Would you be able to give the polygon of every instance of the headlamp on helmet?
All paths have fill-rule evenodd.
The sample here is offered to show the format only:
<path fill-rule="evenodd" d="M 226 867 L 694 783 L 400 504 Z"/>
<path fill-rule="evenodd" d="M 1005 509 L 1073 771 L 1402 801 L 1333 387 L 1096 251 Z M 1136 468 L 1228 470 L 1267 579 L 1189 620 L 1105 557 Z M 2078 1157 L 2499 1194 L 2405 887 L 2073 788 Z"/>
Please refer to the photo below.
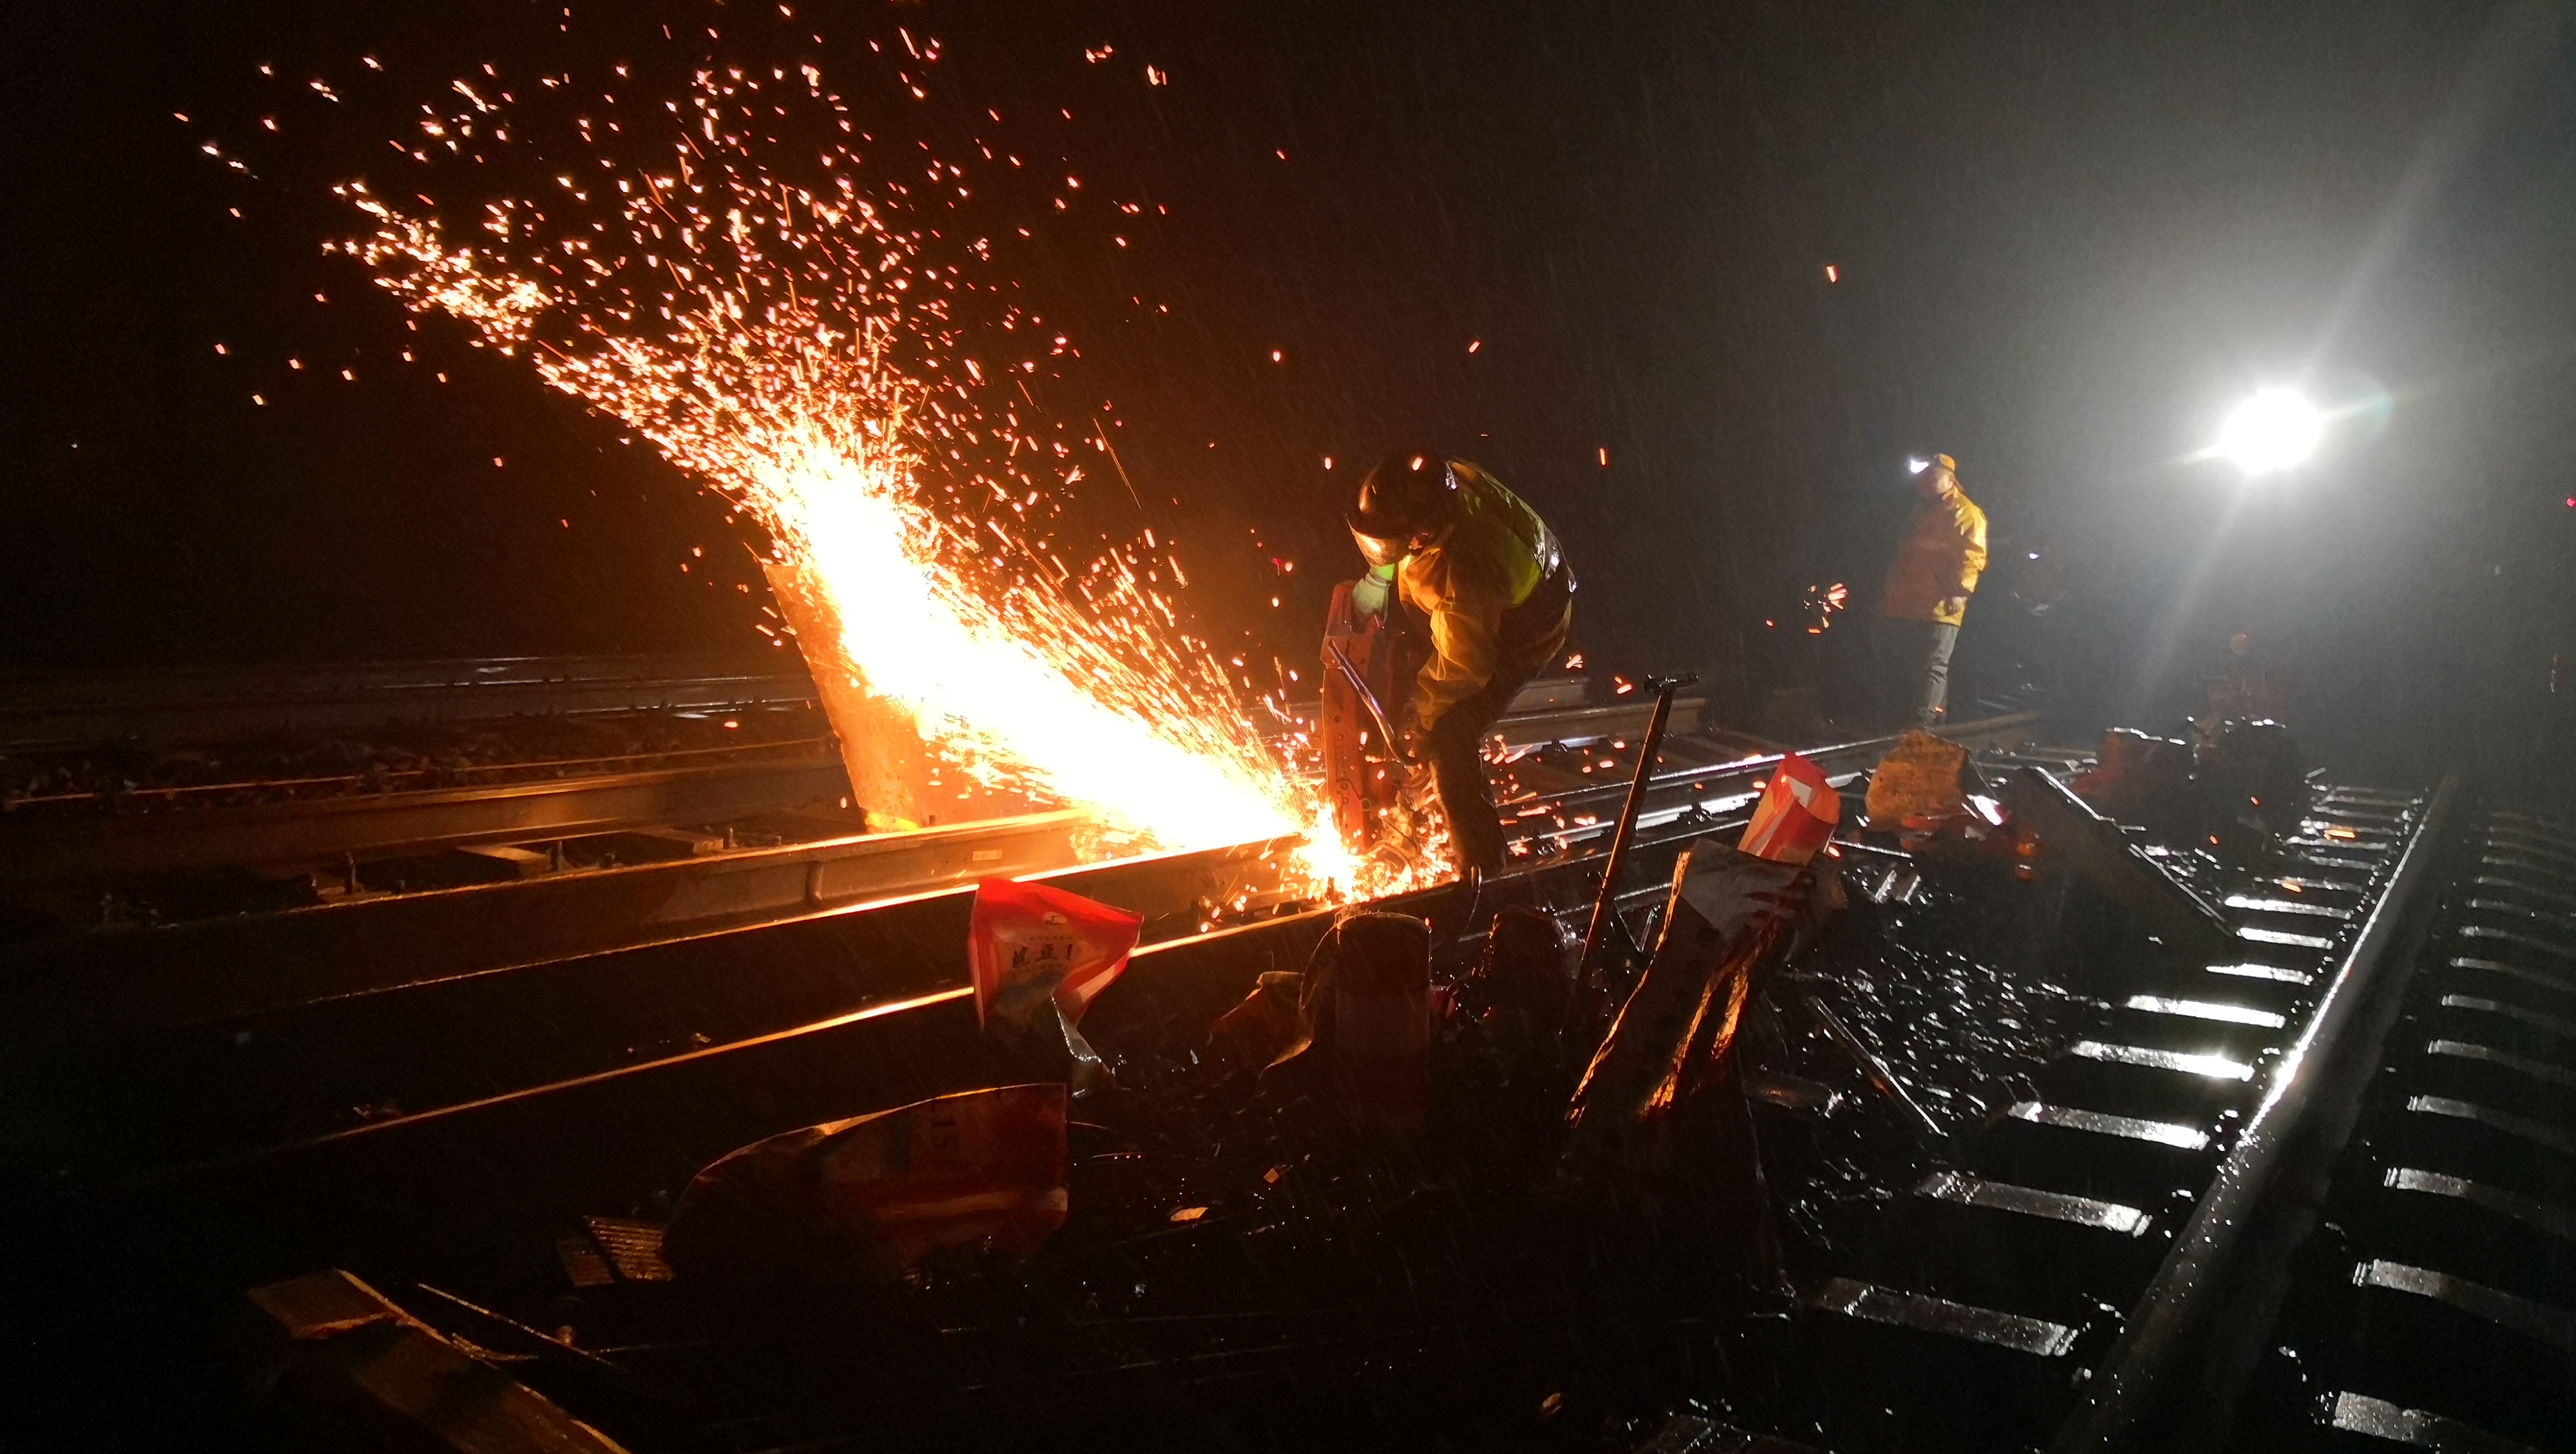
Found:
<path fill-rule="evenodd" d="M 1391 454 L 1368 472 L 1346 514 L 1346 523 L 1363 557 L 1374 567 L 1388 566 L 1437 542 L 1451 524 L 1460 486 L 1448 457 L 1430 450 Z"/>

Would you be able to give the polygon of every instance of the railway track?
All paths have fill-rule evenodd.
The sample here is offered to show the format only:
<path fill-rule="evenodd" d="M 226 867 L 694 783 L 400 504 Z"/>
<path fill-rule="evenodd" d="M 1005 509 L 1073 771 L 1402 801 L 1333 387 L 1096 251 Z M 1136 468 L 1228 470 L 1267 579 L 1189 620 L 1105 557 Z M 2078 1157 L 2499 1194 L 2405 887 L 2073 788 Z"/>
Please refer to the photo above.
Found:
<path fill-rule="evenodd" d="M 847 799 L 847 778 L 825 739 L 768 749 L 723 751 L 699 763 L 625 771 L 619 763 L 579 764 L 548 780 L 205 807 L 0 821 L 0 890 L 119 884 L 208 871 L 292 870 L 313 865 L 344 866 L 354 887 L 358 862 L 500 845 L 553 842 L 672 824 L 723 824 L 799 808 L 828 811 Z"/>
<path fill-rule="evenodd" d="M 629 1371 L 721 1406 L 679 1420 L 614 1396 L 587 1407 L 663 1437 L 738 1420 L 752 1446 L 861 1436 L 933 1446 L 967 1418 L 1087 1420 L 1174 1398 L 1176 1441 L 1245 1428 L 1211 1390 L 1365 1386 L 1406 1431 L 1439 1408 L 1507 1444 L 1521 1425 L 1461 1400 L 1466 1382 L 1591 1422 L 1565 1448 L 1727 1449 L 1836 1450 L 2214 1447 L 2251 1383 L 2243 1449 L 2472 1426 L 2471 1411 L 2348 1356 L 2328 1389 L 2299 1330 L 2316 1289 L 2313 1193 L 2336 1158 L 2444 878 L 2457 796 L 2330 787 L 2261 871 L 2200 863 L 2184 874 L 2224 904 L 2226 953 L 2169 948 L 2050 872 L 2004 898 L 1927 870 L 1919 886 L 1854 859 L 1854 919 L 1769 992 L 1752 1108 L 1786 1229 L 1788 1289 L 1770 1301 L 1691 1263 L 1692 1243 L 1596 1245 L 1584 1280 L 1530 1280 L 1526 1186 L 1455 1187 L 1446 1236 L 1501 1260 L 1463 1283 L 1403 1250 L 1425 1227 L 1355 1207 L 1334 1217 L 1371 1235 L 1319 1251 L 1296 1214 L 1216 1200 L 1203 1232 L 1066 1251 L 1065 1264 L 1136 1284 L 1078 1317 L 1037 1281 L 1005 1298 L 1065 1341 L 978 1353 L 993 1402 L 953 1404 L 881 1348 L 875 1373 L 824 1360 L 849 1393 L 790 1416 L 775 1380 L 724 1375 L 680 1346 L 702 1336 L 648 1285 L 583 1288 L 579 1316 L 638 1349 Z M 488 1248 L 549 1246 L 600 1213 L 650 1222 L 694 1166 L 763 1134 L 1006 1076 L 976 1031 L 956 958 L 968 896 L 956 891 L 808 913 L 335 998 L 285 996 L 255 1015 L 217 1013 L 136 1043 L 133 1104 L 91 1106 L 87 1126 L 162 1120 L 69 1177 L 19 1181 L 21 1221 L 185 1195 L 219 1224 L 224 1287 L 329 1261 L 449 1287 L 526 1320 L 567 1297 L 524 1259 L 497 1274 Z M 2550 996 L 2576 951 L 2543 917 L 2576 894 L 2576 843 L 2543 826 L 2487 825 L 2485 907 L 2454 908 L 2436 944 L 2521 971 L 2449 967 L 2439 994 L 2520 1006 L 2524 1017 L 2410 993 L 2409 1012 L 2485 1018 L 2485 1039 L 2454 1029 L 2424 1037 L 2489 1051 L 2397 1052 L 2407 1111 L 2374 1090 L 2358 1144 L 2380 1145 L 2373 1117 L 2421 1130 L 2426 1097 L 2484 1109 L 2442 1123 L 2491 1140 L 2556 1125 L 2524 1062 L 2545 1067 Z M 1148 1086 L 1264 971 L 1299 967 L 1330 916 L 1304 911 L 1204 931 L 1203 908 L 1254 881 L 1258 852 L 1078 869 L 1059 882 L 1158 915 L 1149 943 L 1085 1028 Z M 1767 764 L 1711 764 L 1659 774 L 1624 906 L 1639 931 L 1681 846 L 1732 834 Z M 2478 1314 L 2476 1287 L 2544 1309 L 2567 1264 L 2526 1258 L 2530 1279 L 2388 1242 L 2343 1265 L 2329 1292 Z M 2565 1187 L 2433 1154 L 2334 1178 L 2336 1203 L 2394 1197 L 2493 1218 L 2505 1192 L 2527 1232 L 2566 1206 Z M 1581 804 L 1549 803 L 1559 851 L 1485 890 L 1578 923 L 1598 878 Z M 1001 1337 L 987 1291 L 926 1291 L 961 1349 Z M 1475 954 L 1453 889 L 1386 904 L 1431 918 L 1450 974 Z M 2068 770 L 2075 755 L 2017 748 L 2023 723 L 1994 728 L 1982 749 L 1988 769 Z M 1257 1227 L 1281 1237 L 1278 1267 L 1243 1266 L 1225 1246 Z M 1816 754 L 1847 787 L 1885 744 L 1851 743 Z M 1355 1290 L 1386 1277 L 1393 1256 L 1426 1281 L 1398 1305 Z M 2291 1399 L 2266 1341 L 2279 1307 L 2281 1336 L 2302 1349 Z M 195 1086 L 218 1114 L 147 1112 Z M 2566 1448 L 2521 1421 L 2495 1447 Z M 1301 1404 L 1278 1428 L 1323 1432 L 1332 1416 Z M 912 1411 L 868 1414 L 864 1389 Z"/>
<path fill-rule="evenodd" d="M 2234 953 L 2221 959 L 2149 951 L 2086 973 L 2079 993 L 2100 1009 L 2074 1019 L 2006 1105 L 1949 1133 L 1913 1179 L 1856 1226 L 1847 1260 L 1816 1270 L 1801 1304 L 1848 1366 L 1872 1372 L 1842 1384 L 1819 1420 L 1838 1449 L 1925 1447 L 1925 1428 L 1962 1427 L 1999 1447 L 2126 1448 L 2165 1426 L 2180 1369 L 2206 1338 L 2212 1309 L 2244 1271 L 2244 1231 L 2331 1089 L 2355 1019 L 2377 1000 L 2383 962 L 2428 872 L 2450 793 L 2432 799 L 2329 788 L 2291 839 L 2276 870 L 2225 895 Z"/>
<path fill-rule="evenodd" d="M 2356 1098 L 2357 1125 L 2281 1282 L 2278 1327 L 2253 1360 L 2252 1393 L 2232 1433 L 2235 1450 L 2340 1450 L 2405 1447 L 2511 1454 L 2576 1447 L 2576 828 L 2519 814 L 2493 811 L 2473 825 L 2447 864 L 2444 914 L 2418 952 L 2366 1088 Z"/>
<path fill-rule="evenodd" d="M 1600 1253 L 1580 1289 L 1437 1276 L 1399 1308 L 1311 1286 L 1373 1266 L 1360 1252 L 1297 1252 L 1309 1310 L 1215 1313 L 1205 1291 L 1215 1239 L 1241 1236 L 1252 1209 L 1219 1207 L 1196 1250 L 1074 1252 L 1136 1278 L 1136 1295 L 1070 1321 L 1033 1286 L 1023 1312 L 1071 1343 L 1044 1355 L 986 1350 L 989 1404 L 901 1386 L 900 1371 L 796 1364 L 903 1402 L 900 1418 L 840 1400 L 790 1416 L 772 1400 L 805 1396 L 674 1352 L 637 1359 L 761 1431 L 755 1442 L 834 1442 L 830 1430 L 928 1447 L 965 1419 L 1095 1420 L 1142 1397 L 1186 1402 L 1185 1444 L 1230 1424 L 1187 1391 L 1356 1379 L 1421 1416 L 1444 1401 L 1435 1367 L 1471 1367 L 1486 1393 L 1526 1379 L 1529 1400 L 1675 1400 L 1573 1447 L 1883 1450 L 2163 1447 L 2236 1344 L 2242 1296 L 2282 1260 L 2269 1221 L 2308 1161 L 2342 1143 L 2332 1112 L 2375 1054 L 2375 1024 L 2419 926 L 2452 797 L 2326 789 L 2277 864 L 2227 887 L 2228 955 L 2169 952 L 2117 920 L 2057 933 L 2074 910 L 2037 890 L 2041 954 L 1960 991 L 1973 1018 L 2004 1007 L 2050 1017 L 1970 1076 L 1945 1074 L 1936 1056 L 1951 1028 L 1904 1005 L 1868 983 L 1870 944 L 1922 945 L 1956 906 L 1898 896 L 1771 994 L 1781 1029 L 1755 1101 L 1780 1199 L 1812 1209 L 1811 1235 L 1788 1258 L 1795 1298 L 1765 1306 L 1663 1254 Z M 925 980 L 904 993 L 810 1022 L 268 1147 L 207 1173 L 295 1187 L 373 1228 L 350 1261 L 418 1240 L 486 1245 L 512 1217 L 579 1228 L 584 1211 L 649 1209 L 701 1160 L 784 1125 L 990 1082 L 995 1073 L 958 985 Z M 1312 913 L 1150 945 L 1088 1027 L 1103 1048 L 1143 1056 L 1224 1010 L 1264 970 L 1297 966 L 1323 926 Z M 693 1327 L 643 1285 L 587 1293 L 589 1316 L 641 1349 Z M 1573 859 L 1526 872 L 1509 892 L 1576 922 L 1590 888 Z M 1640 878 L 1656 877 L 1687 838 L 1740 825 L 1712 812 L 1644 837 Z M 985 1347 L 996 1309 L 952 1288 L 944 1307 L 957 1347 Z M 447 1189 L 425 1219 L 356 1209 L 425 1175 Z M 1473 1239 L 1518 1235 L 1519 1222 L 1463 1201 L 1446 1213 Z M 1849 1041 L 1911 1091 L 1910 1114 L 1854 1073 Z M 1225 1255 L 1235 1297 L 1277 1300 L 1285 1287 Z M 1455 899 L 1434 891 L 1390 906 L 1444 919 Z M 1858 1195 L 1817 1195 L 1837 1167 L 1867 1182 Z M 1095 1365 L 1100 1339 L 1125 1340 L 1126 1373 Z M 1487 1411 L 1456 1415 L 1508 1442 L 1513 1425 Z M 1635 1345 L 1605 1366 L 1593 1341 Z M 1280 1426 L 1321 1432 L 1306 1408 Z"/>
<path fill-rule="evenodd" d="M 20 956 L 0 981 L 1 1096 L 24 1108 L 17 1140 L 0 1151 L 20 1187 L 89 1183 L 392 1130 L 498 1101 L 539 1101 L 563 1088 L 721 1058 L 739 1044 L 752 1059 L 807 1035 L 828 1039 L 896 1004 L 927 1008 L 965 982 L 962 949 L 972 881 L 1011 869 L 1144 913 L 1147 944 L 1184 957 L 1258 955 L 1262 967 L 1294 967 L 1330 916 L 1280 904 L 1271 844 L 1070 867 L 1078 819 L 1058 814 L 787 848 L 92 939 Z M 1679 777 L 1641 835 L 1624 905 L 1644 913 L 1679 848 L 1716 824 L 1739 822 L 1776 755 Z M 1494 892 L 1580 916 L 1591 900 L 1599 862 L 1578 843 L 1496 883 Z M 1883 738 L 1818 749 L 1815 759 L 1847 782 L 1886 749 Z M 1206 939 L 1203 928 L 1239 900 L 1289 917 Z M 1958 729 L 1971 742 L 2018 742 L 2031 719 L 2011 717 Z M 1405 902 L 1465 913 L 1444 888 Z"/>
<path fill-rule="evenodd" d="M 0 681 L 0 767 L 11 784 L 0 798 L 0 946 L 208 918 L 237 919 L 379 897 L 844 836 L 859 825 L 832 739 L 819 730 L 811 681 L 768 660 L 569 658 L 190 672 L 152 678 L 71 676 Z M 1643 727 L 1645 703 L 1585 704 L 1587 682 L 1534 681 L 1495 728 L 1497 751 L 1604 742 Z M 566 757 L 528 748 L 565 721 L 708 729 L 658 735 L 720 739 Z M 1702 703 L 1679 703 L 1676 765 L 1713 764 L 1747 757 L 1743 740 L 1691 739 Z M 471 727 L 480 761 L 443 746 L 439 731 Z M 241 762 L 309 763 L 244 778 Z M 1048 863 L 1015 860 L 1017 873 L 1073 863 L 1070 853 Z M 936 872 L 880 892 L 941 883 Z M 1010 809 L 998 799 L 975 809 L 984 818 Z"/>
<path fill-rule="evenodd" d="M 709 934 L 736 931 L 972 882 L 1071 869 L 1083 860 L 1081 820 L 1066 814 L 1020 815 L 899 834 L 837 833 L 828 812 L 847 784 L 827 741 L 730 750 L 701 765 L 621 773 L 618 763 L 570 765 L 564 778 L 486 786 L 20 822 L 0 817 L 0 886 L 68 902 L 90 894 L 88 918 L 0 946 L 0 1051 L 57 1050 Z M 618 711 L 658 698 L 707 705 L 732 694 L 747 703 L 793 698 L 782 682 L 743 671 L 690 674 L 665 661 L 451 663 L 221 678 L 166 695 L 177 731 L 188 703 L 219 697 L 218 723 L 260 704 L 398 700 L 441 721 L 500 707 Z M 1779 759 L 1745 751 L 1741 740 L 1683 732 L 1669 738 L 1643 825 L 1660 832 L 1688 814 L 1739 811 Z M 1497 746 L 1546 739 L 1598 744 L 1606 764 L 1625 772 L 1645 705 L 1582 706 L 1582 682 L 1536 681 L 1497 730 Z M 1583 788 L 1545 800 L 1514 783 L 1506 792 L 1522 851 L 1546 856 L 1587 851 L 1601 833 L 1602 790 Z M 168 924 L 97 912 L 100 887 L 189 873 L 223 876 L 212 908 Z M 1257 877 L 1213 885 L 1182 872 L 1172 892 L 1145 891 L 1156 916 L 1200 922 L 1238 893 L 1267 891 Z M 1978 745 L 2020 740 L 2038 721 L 2026 713 L 1964 724 L 1952 735 Z M 1818 748 L 1816 757 L 1841 772 L 1873 762 L 1887 738 Z M 794 836 L 773 846 L 737 846 L 736 823 Z M 294 881 L 285 908 L 260 872 Z M 395 888 L 407 862 L 428 888 Z M 299 888 L 308 872 L 327 878 L 319 898 Z M 1676 719 L 1695 729 L 1698 703 Z"/>
<path fill-rule="evenodd" d="M 1060 810 L 898 834 L 839 836 L 767 848 L 726 850 L 588 871 L 566 871 L 417 893 L 367 894 L 266 914 L 206 918 L 151 928 L 127 928 L 0 948 L 0 1061 L 22 1063 L 33 1056 L 339 1001 L 505 973 L 513 969 L 820 914 L 996 877 L 1017 877 L 1073 867 L 1088 819 Z"/>

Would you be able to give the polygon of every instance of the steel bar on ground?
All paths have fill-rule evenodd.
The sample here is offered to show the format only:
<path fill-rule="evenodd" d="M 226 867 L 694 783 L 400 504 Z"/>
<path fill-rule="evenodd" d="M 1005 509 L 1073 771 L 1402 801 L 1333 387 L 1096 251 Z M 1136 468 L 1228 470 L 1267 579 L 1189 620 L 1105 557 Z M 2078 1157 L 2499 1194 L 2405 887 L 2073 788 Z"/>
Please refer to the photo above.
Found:
<path fill-rule="evenodd" d="M 1803 1004 L 1834 1041 L 1849 1055 L 1872 1083 L 1902 1113 L 1909 1129 L 1928 1149 L 1947 1155 L 1950 1136 L 1928 1115 L 1883 1060 L 1843 1022 L 1819 996 L 1806 995 Z"/>

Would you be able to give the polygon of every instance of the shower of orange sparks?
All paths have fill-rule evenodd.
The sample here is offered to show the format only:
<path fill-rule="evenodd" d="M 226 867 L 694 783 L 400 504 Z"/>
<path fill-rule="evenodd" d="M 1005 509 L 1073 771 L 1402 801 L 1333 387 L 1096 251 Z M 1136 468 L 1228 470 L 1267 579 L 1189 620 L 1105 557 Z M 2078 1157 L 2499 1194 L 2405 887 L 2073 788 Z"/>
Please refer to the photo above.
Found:
<path fill-rule="evenodd" d="M 811 103 L 851 134 L 848 108 L 805 66 L 796 75 L 701 71 L 685 102 L 662 103 L 673 141 L 657 167 L 595 155 L 546 194 L 486 202 L 476 239 L 453 241 L 435 211 L 388 203 L 357 181 L 340 191 L 374 223 L 370 235 L 338 244 L 414 310 L 447 312 L 505 355 L 525 352 L 544 381 L 626 422 L 677 464 L 723 491 L 767 530 L 775 559 L 829 597 L 868 691 L 899 704 L 978 780 L 1085 807 L 1132 845 L 1184 849 L 1303 835 L 1294 867 L 1317 888 L 1345 894 L 1400 886 L 1350 859 L 1327 827 L 1318 793 L 1265 743 L 1214 654 L 1186 635 L 1159 581 L 1178 561 L 1113 550 L 1078 572 L 1001 521 L 994 500 L 1022 520 L 1041 497 L 1027 463 L 1066 453 L 1006 405 L 997 421 L 970 386 L 992 387 L 955 313 L 973 278 L 929 256 L 911 186 L 864 195 L 854 179 L 862 158 L 843 143 L 822 152 L 825 181 L 805 187 L 777 178 L 755 158 L 755 137 L 788 102 Z M 426 114 L 408 156 L 426 165 L 508 137 L 497 104 L 460 80 L 466 107 Z M 1007 349 L 1035 319 L 1006 308 L 980 346 Z M 966 195 L 961 167 L 930 160 L 933 194 Z M 979 519 L 965 507 L 960 478 L 992 492 Z M 995 372 L 1035 373 L 1036 362 L 1003 356 Z M 990 256 L 980 240 L 957 249 L 973 265 Z"/>

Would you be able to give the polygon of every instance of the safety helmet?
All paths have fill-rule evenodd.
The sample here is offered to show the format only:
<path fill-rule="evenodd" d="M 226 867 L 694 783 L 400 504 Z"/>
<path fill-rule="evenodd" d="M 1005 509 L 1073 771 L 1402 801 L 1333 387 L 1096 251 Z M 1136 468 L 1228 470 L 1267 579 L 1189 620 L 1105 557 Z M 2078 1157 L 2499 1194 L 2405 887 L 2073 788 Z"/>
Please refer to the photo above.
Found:
<path fill-rule="evenodd" d="M 1452 523 L 1461 487 L 1447 457 L 1431 450 L 1390 454 L 1366 474 L 1345 520 L 1363 557 L 1375 568 L 1394 564 L 1415 550 L 1433 545 Z"/>

